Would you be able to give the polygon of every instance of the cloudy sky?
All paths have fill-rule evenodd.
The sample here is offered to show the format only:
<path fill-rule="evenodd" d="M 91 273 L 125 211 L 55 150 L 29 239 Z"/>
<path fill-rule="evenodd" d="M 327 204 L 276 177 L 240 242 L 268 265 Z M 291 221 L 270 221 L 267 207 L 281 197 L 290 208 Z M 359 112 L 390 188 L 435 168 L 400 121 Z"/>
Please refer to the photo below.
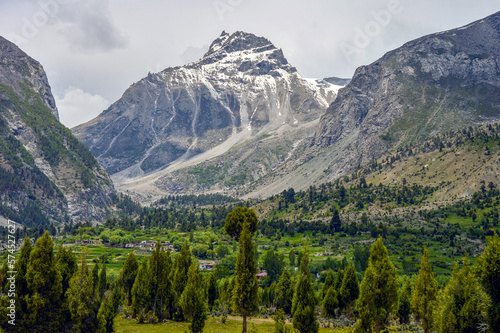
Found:
<path fill-rule="evenodd" d="M 158 72 L 167 67 L 182 65 L 200 58 L 213 40 L 224 30 L 230 33 L 241 30 L 268 38 L 283 51 L 289 62 L 296 67 L 303 77 L 317 78 L 330 76 L 350 77 L 358 66 L 373 62 L 386 52 L 420 36 L 461 26 L 500 11 L 500 2 L 496 0 L 268 0 L 18 0 L 0 0 L 0 35 L 14 42 L 44 66 L 57 101 L 61 120 L 66 126 L 71 127 L 91 119 L 119 98 L 128 87 L 151 72 Z"/>

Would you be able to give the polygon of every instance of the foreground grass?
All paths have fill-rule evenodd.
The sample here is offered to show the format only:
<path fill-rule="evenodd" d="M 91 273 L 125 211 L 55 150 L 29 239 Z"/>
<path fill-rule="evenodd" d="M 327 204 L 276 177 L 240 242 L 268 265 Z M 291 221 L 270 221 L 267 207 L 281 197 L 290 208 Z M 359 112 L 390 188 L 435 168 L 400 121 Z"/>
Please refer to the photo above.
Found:
<path fill-rule="evenodd" d="M 181 333 L 188 332 L 189 322 L 178 322 L 170 321 L 166 323 L 150 324 L 138 324 L 136 320 L 126 319 L 118 315 L 115 319 L 115 332 L 120 333 L 151 333 L 162 332 Z M 225 324 L 220 323 L 220 319 L 209 317 L 206 322 L 203 332 L 210 333 L 240 333 L 242 329 L 242 323 L 241 318 L 236 317 L 236 319 L 227 319 Z M 253 324 L 259 333 L 274 332 L 274 320 L 254 319 L 249 320 L 248 326 L 249 332 L 253 322 Z M 335 332 L 344 333 L 351 332 L 347 329 L 320 328 L 319 333 Z"/>

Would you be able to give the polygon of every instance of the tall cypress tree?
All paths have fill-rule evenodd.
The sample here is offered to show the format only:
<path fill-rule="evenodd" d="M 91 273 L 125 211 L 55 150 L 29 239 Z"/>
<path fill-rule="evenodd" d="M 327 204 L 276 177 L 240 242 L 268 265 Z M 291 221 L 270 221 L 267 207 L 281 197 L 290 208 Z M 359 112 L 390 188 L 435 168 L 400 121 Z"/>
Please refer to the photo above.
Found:
<path fill-rule="evenodd" d="M 330 287 L 334 287 L 335 283 L 335 278 L 332 269 L 328 269 L 323 286 L 321 292 L 321 299 L 323 299 L 328 291 Z"/>
<path fill-rule="evenodd" d="M 120 302 L 121 290 L 119 285 L 116 280 L 111 286 L 110 290 L 104 294 L 101 303 L 98 313 L 97 317 L 99 326 L 97 332 L 100 333 L 109 333 L 114 332 L 114 319 L 116 315 Z"/>
<path fill-rule="evenodd" d="M 99 281 L 99 269 L 98 262 L 96 261 L 94 266 L 92 270 L 92 274 L 93 286 L 94 290 L 98 291 Z"/>
<path fill-rule="evenodd" d="M 16 278 L 16 282 L 17 296 L 22 297 L 28 295 L 28 287 L 26 279 L 26 274 L 30 255 L 33 248 L 30 238 L 26 236 L 18 259 L 16 263 L 16 269 L 15 269 L 17 273 Z"/>
<path fill-rule="evenodd" d="M 204 283 L 202 274 L 197 265 L 193 263 L 189 269 L 188 276 L 188 280 L 185 288 L 180 298 L 180 304 L 186 317 L 191 321 L 190 328 L 191 332 L 196 333 L 201 333 L 203 330 L 207 316 L 207 305 L 203 285 Z"/>
<path fill-rule="evenodd" d="M 335 317 L 335 310 L 338 306 L 338 300 L 336 291 L 334 287 L 330 285 L 330 287 L 326 293 L 322 303 L 322 310 L 323 314 L 327 317 Z"/>
<path fill-rule="evenodd" d="M 312 284 L 310 273 L 308 266 L 308 257 L 307 248 L 304 248 L 304 253 L 301 260 L 300 271 L 293 298 L 292 305 L 293 327 L 301 333 L 314 333 L 319 331 L 319 325 L 316 319 L 315 307 L 317 303 L 317 301 Z"/>
<path fill-rule="evenodd" d="M 97 330 L 98 326 L 97 316 L 100 304 L 98 293 L 96 289 L 94 289 L 94 278 L 88 268 L 86 261 L 88 253 L 87 249 L 85 248 L 82 254 L 80 266 L 75 274 L 70 281 L 69 288 L 67 292 L 68 304 L 72 319 L 75 324 L 74 330 L 77 332 L 93 332 Z"/>
<path fill-rule="evenodd" d="M 55 258 L 53 252 L 53 242 L 47 230 L 37 241 L 34 248 L 31 252 L 27 267 L 26 278 L 27 285 L 31 296 L 28 300 L 27 304 L 30 315 L 30 329 L 40 332 L 55 332 L 60 331 L 62 327 L 61 318 L 61 306 L 62 278 L 60 272 L 57 270 Z"/>
<path fill-rule="evenodd" d="M 103 264 L 101 270 L 99 274 L 99 280 L 98 287 L 99 297 L 101 300 L 104 294 L 107 289 L 107 284 L 106 267 L 106 263 L 103 262 Z"/>
<path fill-rule="evenodd" d="M 500 239 L 497 233 L 487 239 L 488 243 L 482 255 L 478 258 L 477 265 L 477 271 L 479 280 L 484 287 L 491 299 L 492 304 L 488 310 L 488 315 L 490 323 L 490 327 L 496 332 L 500 332 Z"/>
<path fill-rule="evenodd" d="M 291 314 L 294 290 L 290 272 L 286 269 L 284 269 L 276 287 L 275 302 L 276 308 L 283 309 L 286 314 Z"/>
<path fill-rule="evenodd" d="M 359 331 L 365 331 L 375 329 L 379 331 L 386 325 L 389 314 L 396 310 L 398 299 L 398 295 L 399 281 L 396 269 L 389 259 L 388 252 L 382 241 L 380 236 L 372 245 L 370 249 L 370 255 L 368 267 L 361 283 L 360 294 L 357 305 L 360 317 L 355 329 Z"/>
<path fill-rule="evenodd" d="M 172 288 L 171 287 L 171 282 L 169 278 L 169 274 L 171 269 L 171 263 L 170 254 L 169 250 L 168 253 L 163 250 L 163 246 L 159 240 L 156 243 L 155 249 L 151 255 L 149 269 L 150 269 L 152 298 L 153 302 L 152 307 L 153 312 L 160 320 L 163 319 L 163 306 L 171 297 Z"/>
<path fill-rule="evenodd" d="M 57 267 L 61 274 L 62 278 L 62 285 L 63 295 L 65 295 L 69 287 L 69 283 L 71 279 L 77 270 L 78 266 L 77 260 L 71 248 L 65 248 L 60 245 L 56 257 L 57 263 Z"/>
<path fill-rule="evenodd" d="M 131 306 L 132 302 L 132 294 L 131 292 L 138 272 L 139 266 L 138 260 L 134 252 L 130 252 L 125 261 L 124 265 L 120 274 L 120 280 L 122 283 L 125 293 L 127 297 L 127 305 Z"/>
<path fill-rule="evenodd" d="M 410 320 L 411 308 L 411 301 L 412 287 L 410 278 L 406 277 L 405 283 L 399 297 L 399 301 L 398 314 L 399 320 L 401 325 L 409 324 Z"/>
<path fill-rule="evenodd" d="M 242 231 L 239 238 L 240 245 L 235 270 L 235 278 L 232 298 L 233 308 L 235 312 L 241 314 L 243 317 L 243 333 L 247 333 L 247 316 L 254 314 L 258 309 L 258 284 L 256 274 L 256 264 L 254 256 L 254 248 L 248 223 L 244 223 Z"/>
<path fill-rule="evenodd" d="M 437 297 L 438 289 L 437 282 L 434 277 L 431 266 L 428 261 L 428 252 L 426 248 L 424 248 L 420 268 L 412 294 L 412 301 L 411 299 L 412 308 L 417 319 L 421 321 L 425 333 L 429 332 L 433 324 L 433 310 Z"/>
<path fill-rule="evenodd" d="M 189 247 L 189 242 L 186 240 L 181 249 L 180 253 L 175 260 L 174 269 L 171 274 L 173 275 L 173 289 L 174 319 L 181 321 L 185 319 L 181 308 L 179 302 L 180 297 L 186 285 L 188 278 L 188 274 L 189 268 L 192 264 L 192 260 L 191 253 Z"/>
<path fill-rule="evenodd" d="M 217 299 L 219 294 L 218 289 L 216 273 L 214 270 L 210 275 L 207 290 L 207 294 L 208 304 L 210 308 L 210 309 L 214 306 L 215 302 Z"/>
<path fill-rule="evenodd" d="M 143 321 L 143 316 L 147 313 L 150 308 L 151 302 L 151 278 L 149 273 L 148 264 L 148 259 L 144 257 L 141 264 L 137 277 L 132 288 L 132 301 L 133 313 L 138 316 L 138 321 L 141 322 Z"/>
<path fill-rule="evenodd" d="M 351 264 L 345 273 L 340 291 L 341 297 L 344 303 L 348 308 L 348 318 L 351 319 L 351 308 L 352 306 L 359 296 L 360 291 L 359 288 L 359 284 L 355 269 L 355 265 Z"/>

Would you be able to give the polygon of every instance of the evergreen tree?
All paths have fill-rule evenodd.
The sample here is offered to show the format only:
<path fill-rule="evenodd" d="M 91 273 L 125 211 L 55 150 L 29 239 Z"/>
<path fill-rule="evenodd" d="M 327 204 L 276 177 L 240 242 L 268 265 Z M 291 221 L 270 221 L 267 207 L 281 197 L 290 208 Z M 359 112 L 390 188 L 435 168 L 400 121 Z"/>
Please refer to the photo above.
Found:
<path fill-rule="evenodd" d="M 334 207 L 333 209 L 333 213 L 332 218 L 330 222 L 330 230 L 332 234 L 335 232 L 340 231 L 341 229 L 341 222 L 338 210 Z"/>
<path fill-rule="evenodd" d="M 189 327 L 191 332 L 196 333 L 202 333 L 207 317 L 207 305 L 203 285 L 204 285 L 203 276 L 197 265 L 193 263 L 189 269 L 188 276 L 188 280 L 185 288 L 180 298 L 180 303 L 184 314 L 191 323 Z"/>
<path fill-rule="evenodd" d="M 99 269 L 98 262 L 96 261 L 92 271 L 92 273 L 93 287 L 95 291 L 98 291 L 99 283 Z"/>
<path fill-rule="evenodd" d="M 414 288 L 412 292 L 411 306 L 417 319 L 421 321 L 425 333 L 429 332 L 433 324 L 433 309 L 437 296 L 438 289 L 437 282 L 434 277 L 431 266 L 428 261 L 428 252 L 426 248 L 424 248 L 422 259 L 418 276 L 417 276 Z"/>
<path fill-rule="evenodd" d="M 72 248 L 65 248 L 60 245 L 56 257 L 57 263 L 57 267 L 61 274 L 62 278 L 62 295 L 64 296 L 69 287 L 69 284 L 71 279 L 77 270 L 78 268 L 77 260 L 74 253 L 73 254 Z"/>
<path fill-rule="evenodd" d="M 438 333 L 453 332 L 478 332 L 480 327 L 486 327 L 487 315 L 487 310 L 489 303 L 489 298 L 483 290 L 476 278 L 469 263 L 468 258 L 464 258 L 464 266 L 460 267 L 456 262 L 451 279 L 444 289 L 439 294 L 436 309 L 435 327 Z"/>
<path fill-rule="evenodd" d="M 151 279 L 148 268 L 148 260 L 145 256 L 142 261 L 141 266 L 138 273 L 131 291 L 132 295 L 132 303 L 133 311 L 134 315 L 137 315 L 138 320 L 141 324 L 144 319 L 144 315 L 149 311 L 151 302 Z"/>
<path fill-rule="evenodd" d="M 170 255 L 163 250 L 163 246 L 159 240 L 158 240 L 150 258 L 150 262 L 149 266 L 151 281 L 151 289 L 152 293 L 151 297 L 153 301 L 152 308 L 153 313 L 161 320 L 163 317 L 163 304 L 168 302 L 171 297 L 171 283 L 169 276 L 171 265 Z"/>
<path fill-rule="evenodd" d="M 60 273 L 56 267 L 56 263 L 53 252 L 53 242 L 47 230 L 37 241 L 34 248 L 31 252 L 27 267 L 26 276 L 26 280 L 30 296 L 27 302 L 28 311 L 30 315 L 29 323 L 31 330 L 39 332 L 56 332 L 61 330 L 61 306 L 62 278 Z"/>
<path fill-rule="evenodd" d="M 237 241 L 238 241 L 243 228 L 244 224 L 248 224 L 250 235 L 251 238 L 257 229 L 258 224 L 258 220 L 256 215 L 254 211 L 245 207 L 235 207 L 232 212 L 227 215 L 224 228 L 227 233 Z"/>
<path fill-rule="evenodd" d="M 337 295 L 335 288 L 332 286 L 330 286 L 323 300 L 322 307 L 322 311 L 325 316 L 330 318 L 335 317 L 335 310 L 338 306 L 338 302 Z"/>
<path fill-rule="evenodd" d="M 284 269 L 276 287 L 275 304 L 276 308 L 281 309 L 287 314 L 291 314 L 292 305 L 293 297 L 294 290 L 290 272 L 286 269 Z"/>
<path fill-rule="evenodd" d="M 293 298 L 292 305 L 293 327 L 301 333 L 314 333 L 319 331 L 319 325 L 316 319 L 315 307 L 317 303 L 317 301 L 311 281 L 311 278 L 308 266 L 308 255 L 307 250 L 305 247 L 300 267 L 300 271 Z"/>
<path fill-rule="evenodd" d="M 107 282 L 106 269 L 106 265 L 107 264 L 103 263 L 100 274 L 99 275 L 98 290 L 99 294 L 99 298 L 102 299 L 103 296 L 107 289 Z"/>
<path fill-rule="evenodd" d="M 411 299 L 412 289 L 410 277 L 406 277 L 405 283 L 399 297 L 398 315 L 399 319 L 401 325 L 406 325 L 410 323 L 411 306 Z"/>
<path fill-rule="evenodd" d="M 131 292 L 138 272 L 139 266 L 138 260 L 134 252 L 130 252 L 126 259 L 122 270 L 120 276 L 120 280 L 122 283 L 125 293 L 127 297 L 127 305 L 131 306 L 132 302 L 132 294 Z"/>
<path fill-rule="evenodd" d="M 275 333 L 292 333 L 293 329 L 289 326 L 286 325 L 285 318 L 285 312 L 281 309 L 277 309 L 274 314 L 273 318 L 275 321 Z"/>
<path fill-rule="evenodd" d="M 82 254 L 81 264 L 77 271 L 71 279 L 67 293 L 68 303 L 69 309 L 71 313 L 71 317 L 75 325 L 73 330 L 77 332 L 95 332 L 98 327 L 97 315 L 100 304 L 98 294 L 94 287 L 94 279 L 91 273 L 89 272 L 86 260 L 88 253 L 87 249 L 85 249 Z"/>
<path fill-rule="evenodd" d="M 243 333 L 247 333 L 247 316 L 254 314 L 258 309 L 258 284 L 256 274 L 256 264 L 254 256 L 254 250 L 249 223 L 243 223 L 243 229 L 239 238 L 240 245 L 235 270 L 234 286 L 233 290 L 232 299 L 233 310 L 243 316 Z"/>
<path fill-rule="evenodd" d="M 342 298 L 341 291 L 342 284 L 344 276 L 344 270 L 340 269 L 339 269 L 335 277 L 334 287 L 336 291 L 338 303 L 338 307 L 341 309 L 345 309 L 346 306 Z"/>
<path fill-rule="evenodd" d="M 26 279 L 26 274 L 30 255 L 33 248 L 30 238 L 26 236 L 24 240 L 23 246 L 21 248 L 20 254 L 16 263 L 15 270 L 17 272 L 16 277 L 16 289 L 18 297 L 23 297 L 29 294 L 28 287 Z"/>
<path fill-rule="evenodd" d="M 488 243 L 482 255 L 477 259 L 477 271 L 479 280 L 484 287 L 491 299 L 492 304 L 488 311 L 490 326 L 495 332 L 500 332 L 500 240 L 498 234 L 495 234 L 487 239 Z"/>
<path fill-rule="evenodd" d="M 174 318 L 180 321 L 184 320 L 184 316 L 181 308 L 179 302 L 180 297 L 186 285 L 188 278 L 188 274 L 189 268 L 192 264 L 192 260 L 191 253 L 189 247 L 189 242 L 186 240 L 181 249 L 180 254 L 176 257 L 174 266 L 176 266 L 172 272 L 173 276 L 173 289 Z"/>
<path fill-rule="evenodd" d="M 388 252 L 382 241 L 380 236 L 372 245 L 370 249 L 370 254 L 369 263 L 360 287 L 360 295 L 357 303 L 360 319 L 356 326 L 356 331 L 370 331 L 375 328 L 378 332 L 387 325 L 389 315 L 396 310 L 398 299 L 398 289 L 399 285 L 397 271 L 393 264 L 390 262 Z"/>
<path fill-rule="evenodd" d="M 211 309 L 212 309 L 215 303 L 215 302 L 218 298 L 218 289 L 216 273 L 214 270 L 210 275 L 209 278 L 208 286 L 207 291 L 208 304 L 210 308 Z"/>
<path fill-rule="evenodd" d="M 334 287 L 335 290 L 335 278 L 332 269 L 330 269 L 332 268 L 328 269 L 323 286 L 321 292 L 321 299 L 323 299 L 328 291 L 330 287 Z"/>
<path fill-rule="evenodd" d="M 109 333 L 114 332 L 114 319 L 116 315 L 120 302 L 120 288 L 117 283 L 113 283 L 110 290 L 104 294 L 102 300 L 98 313 L 97 317 L 98 321 L 98 333 Z"/>
<path fill-rule="evenodd" d="M 351 308 L 352 306 L 359 296 L 360 291 L 359 288 L 359 284 L 356 273 L 354 265 L 351 264 L 344 274 L 342 285 L 340 289 L 340 294 L 342 299 L 344 303 L 348 308 L 348 318 L 351 319 Z"/>

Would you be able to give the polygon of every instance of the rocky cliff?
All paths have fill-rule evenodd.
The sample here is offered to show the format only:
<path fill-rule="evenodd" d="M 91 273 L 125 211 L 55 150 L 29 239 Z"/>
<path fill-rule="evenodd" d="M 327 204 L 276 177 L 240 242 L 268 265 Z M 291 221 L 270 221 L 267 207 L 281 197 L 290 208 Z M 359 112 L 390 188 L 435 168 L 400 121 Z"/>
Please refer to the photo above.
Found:
<path fill-rule="evenodd" d="M 10 42 L 0 36 L 0 201 L 0 215 L 27 225 L 43 225 L 53 221 L 63 222 L 85 220 L 101 220 L 105 217 L 107 208 L 111 203 L 114 188 L 108 175 L 85 146 L 78 141 L 58 120 L 58 113 L 45 72 L 40 64 Z"/>
<path fill-rule="evenodd" d="M 328 169 L 330 177 L 345 174 L 357 166 L 378 157 L 388 149 L 412 143 L 447 131 L 454 130 L 485 122 L 491 122 L 500 120 L 500 12 L 486 18 L 457 29 L 429 35 L 407 43 L 401 47 L 388 53 L 372 64 L 358 68 L 350 83 L 340 91 L 337 99 L 331 104 L 326 113 L 321 119 L 313 141 L 313 149 L 339 145 L 349 141 L 349 147 L 343 150 L 332 162 Z"/>

